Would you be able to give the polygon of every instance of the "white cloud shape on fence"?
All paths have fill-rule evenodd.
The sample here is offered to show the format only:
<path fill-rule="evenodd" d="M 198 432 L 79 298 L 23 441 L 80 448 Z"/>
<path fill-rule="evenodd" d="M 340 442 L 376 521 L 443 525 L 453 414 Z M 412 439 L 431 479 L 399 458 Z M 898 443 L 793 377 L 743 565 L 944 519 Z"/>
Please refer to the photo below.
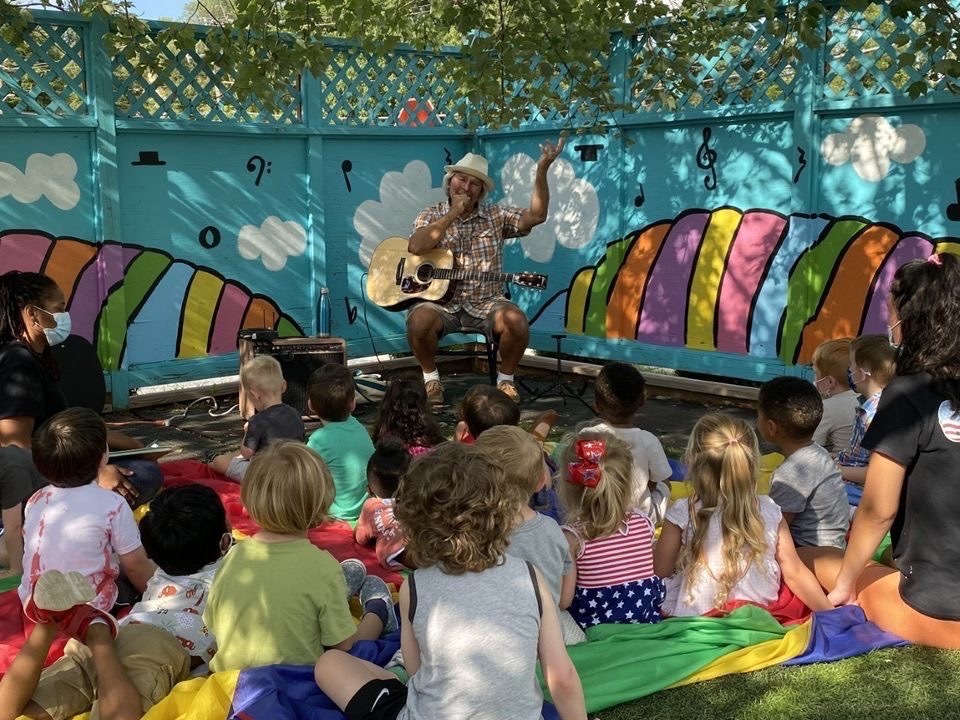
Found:
<path fill-rule="evenodd" d="M 75 180 L 78 169 L 77 163 L 71 155 L 64 153 L 50 155 L 35 153 L 28 156 L 23 173 L 11 163 L 0 162 L 0 200 L 10 194 L 18 202 L 26 204 L 34 203 L 44 196 L 56 207 L 62 210 L 69 210 L 76 206 L 80 198 L 80 189 Z"/>
<path fill-rule="evenodd" d="M 561 157 L 553 163 L 549 171 L 550 202 L 548 217 L 545 223 L 534 228 L 527 237 L 519 239 L 525 255 L 533 261 L 544 263 L 551 261 L 557 244 L 572 249 L 583 247 L 591 241 L 597 228 L 600 211 L 598 195 L 594 186 L 586 180 L 577 178 L 573 165 Z M 505 163 L 500 174 L 505 204 L 520 207 L 529 207 L 536 169 L 536 161 L 528 155 L 519 153 L 511 156 Z"/>
<path fill-rule="evenodd" d="M 422 161 L 416 160 L 408 163 L 401 172 L 391 171 L 384 174 L 379 185 L 379 200 L 368 200 L 361 203 L 354 212 L 354 228 L 362 238 L 359 250 L 359 257 L 364 267 L 368 267 L 374 249 L 386 238 L 394 236 L 407 237 L 410 233 L 413 221 L 423 208 L 445 200 L 445 196 L 441 187 L 433 187 L 430 167 Z"/>
<path fill-rule="evenodd" d="M 306 248 L 307 238 L 305 229 L 295 221 L 285 221 L 275 216 L 268 216 L 264 222 L 258 227 L 254 225 L 245 225 L 240 229 L 238 237 L 238 251 L 243 258 L 250 260 L 261 258 L 265 268 L 272 271 L 278 271 L 284 268 L 289 257 L 302 255 Z"/>
<path fill-rule="evenodd" d="M 911 163 L 924 151 L 926 144 L 925 133 L 921 127 L 911 124 L 905 124 L 896 129 L 884 117 L 876 115 L 863 115 L 851 121 L 844 132 L 827 135 L 821 143 L 821 154 L 828 164 L 839 166 L 849 161 L 858 175 L 864 180 L 878 182 L 887 176 L 892 162 Z"/>

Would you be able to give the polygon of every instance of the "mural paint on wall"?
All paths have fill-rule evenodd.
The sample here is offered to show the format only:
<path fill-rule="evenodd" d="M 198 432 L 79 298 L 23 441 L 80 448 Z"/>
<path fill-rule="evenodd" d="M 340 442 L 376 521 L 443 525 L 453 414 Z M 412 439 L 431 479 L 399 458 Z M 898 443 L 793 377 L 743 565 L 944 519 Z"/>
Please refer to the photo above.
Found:
<path fill-rule="evenodd" d="M 100 245 L 76 238 L 55 237 L 38 230 L 13 230 L 0 233 L 0 272 L 15 270 L 41 272 L 52 277 L 65 292 L 74 332 L 94 343 L 105 369 L 112 370 L 132 364 L 235 352 L 237 333 L 244 328 L 272 327 L 282 336 L 303 335 L 300 325 L 281 311 L 273 301 L 207 267 L 177 259 L 160 250 L 110 242 Z M 108 318 L 125 317 L 127 322 L 123 328 L 110 328 Z"/>
<path fill-rule="evenodd" d="M 919 157 L 926 147 L 926 135 L 920 126 L 905 123 L 898 128 L 893 127 L 886 118 L 876 115 L 864 115 L 851 120 L 844 132 L 828 134 L 821 143 L 821 154 L 827 163 L 838 166 L 850 163 L 859 177 L 870 182 L 878 182 L 889 175 L 891 163 L 911 163 Z"/>
<path fill-rule="evenodd" d="M 285 221 L 275 216 L 268 216 L 259 227 L 252 225 L 245 225 L 240 229 L 238 237 L 238 251 L 241 257 L 248 260 L 260 259 L 267 270 L 275 272 L 284 269 L 288 258 L 303 255 L 307 246 L 307 233 L 303 226 L 294 221 Z"/>
<path fill-rule="evenodd" d="M 80 190 L 75 180 L 78 169 L 76 160 L 68 153 L 59 153 L 52 155 L 33 153 L 27 159 L 22 173 L 16 166 L 6 162 L 0 162 L 0 200 L 9 195 L 18 202 L 25 204 L 33 204 L 45 196 L 54 207 L 65 211 L 74 208 L 80 200 Z"/>
<path fill-rule="evenodd" d="M 592 266 L 582 268 L 574 275 L 566 294 L 566 331 L 606 338 L 627 338 L 660 345 L 780 358 L 790 364 L 810 363 L 815 346 L 830 338 L 884 331 L 886 318 L 885 298 L 895 269 L 908 260 L 926 257 L 935 251 L 960 253 L 960 238 L 938 238 L 853 216 L 784 215 L 767 209 L 742 210 L 725 206 L 714 210 L 690 209 L 673 219 L 655 222 L 607 245 L 607 252 Z"/>

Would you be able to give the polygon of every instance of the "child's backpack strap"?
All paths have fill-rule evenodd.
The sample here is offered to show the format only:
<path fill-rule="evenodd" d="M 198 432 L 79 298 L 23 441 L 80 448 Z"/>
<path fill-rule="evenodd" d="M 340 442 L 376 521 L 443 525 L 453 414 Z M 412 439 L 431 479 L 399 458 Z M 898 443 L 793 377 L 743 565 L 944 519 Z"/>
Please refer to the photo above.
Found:
<path fill-rule="evenodd" d="M 408 574 L 406 581 L 408 588 L 409 597 L 408 618 L 407 617 L 408 622 L 412 624 L 417 606 L 417 596 L 415 578 L 415 571 Z"/>
<path fill-rule="evenodd" d="M 542 618 L 543 606 L 540 590 L 535 568 L 529 561 L 525 561 L 531 578 L 538 606 L 538 615 Z"/>

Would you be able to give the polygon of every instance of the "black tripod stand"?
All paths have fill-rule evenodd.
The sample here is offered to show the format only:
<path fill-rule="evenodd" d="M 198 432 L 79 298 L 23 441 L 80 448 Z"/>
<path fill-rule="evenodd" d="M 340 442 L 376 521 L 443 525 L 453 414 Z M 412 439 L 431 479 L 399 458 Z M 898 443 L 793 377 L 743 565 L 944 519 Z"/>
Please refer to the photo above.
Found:
<path fill-rule="evenodd" d="M 576 400 L 593 412 L 593 408 L 583 397 L 587 387 L 587 383 L 585 379 L 579 389 L 574 389 L 568 381 L 564 380 L 562 362 L 562 341 L 566 338 L 566 334 L 554 334 L 550 336 L 556 341 L 556 372 L 553 384 L 541 390 L 533 391 L 523 382 L 524 389 L 530 394 L 529 400 L 530 402 L 549 397 L 558 397 L 565 407 L 569 398 Z"/>

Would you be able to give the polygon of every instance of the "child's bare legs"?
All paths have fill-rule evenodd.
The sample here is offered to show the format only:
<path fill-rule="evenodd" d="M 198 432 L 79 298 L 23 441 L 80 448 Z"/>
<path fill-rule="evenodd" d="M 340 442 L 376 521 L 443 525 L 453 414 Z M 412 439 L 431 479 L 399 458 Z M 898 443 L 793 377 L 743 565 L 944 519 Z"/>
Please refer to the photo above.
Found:
<path fill-rule="evenodd" d="M 208 464 L 210 468 L 221 475 L 225 475 L 233 458 L 237 457 L 237 453 L 226 453 L 214 457 Z"/>
<path fill-rule="evenodd" d="M 0 682 L 0 720 L 12 720 L 22 714 L 37 686 L 47 655 L 59 629 L 53 623 L 36 624 Z M 45 713 L 31 717 L 46 717 Z"/>
<path fill-rule="evenodd" d="M 326 651 L 318 660 L 315 666 L 315 680 L 318 686 L 342 711 L 364 685 L 373 680 L 396 680 L 396 675 L 370 662 L 352 656 L 345 652 L 336 649 Z"/>
<path fill-rule="evenodd" d="M 536 416 L 531 425 L 530 434 L 542 443 L 546 440 L 551 430 L 558 420 L 559 416 L 556 410 L 549 409 Z"/>
<path fill-rule="evenodd" d="M 139 720 L 142 716 L 141 695 L 128 677 L 119 659 L 110 629 L 105 624 L 95 623 L 90 626 L 86 635 L 86 644 L 90 649 L 94 666 L 98 680 L 98 702 L 99 716 L 105 720 Z"/>

